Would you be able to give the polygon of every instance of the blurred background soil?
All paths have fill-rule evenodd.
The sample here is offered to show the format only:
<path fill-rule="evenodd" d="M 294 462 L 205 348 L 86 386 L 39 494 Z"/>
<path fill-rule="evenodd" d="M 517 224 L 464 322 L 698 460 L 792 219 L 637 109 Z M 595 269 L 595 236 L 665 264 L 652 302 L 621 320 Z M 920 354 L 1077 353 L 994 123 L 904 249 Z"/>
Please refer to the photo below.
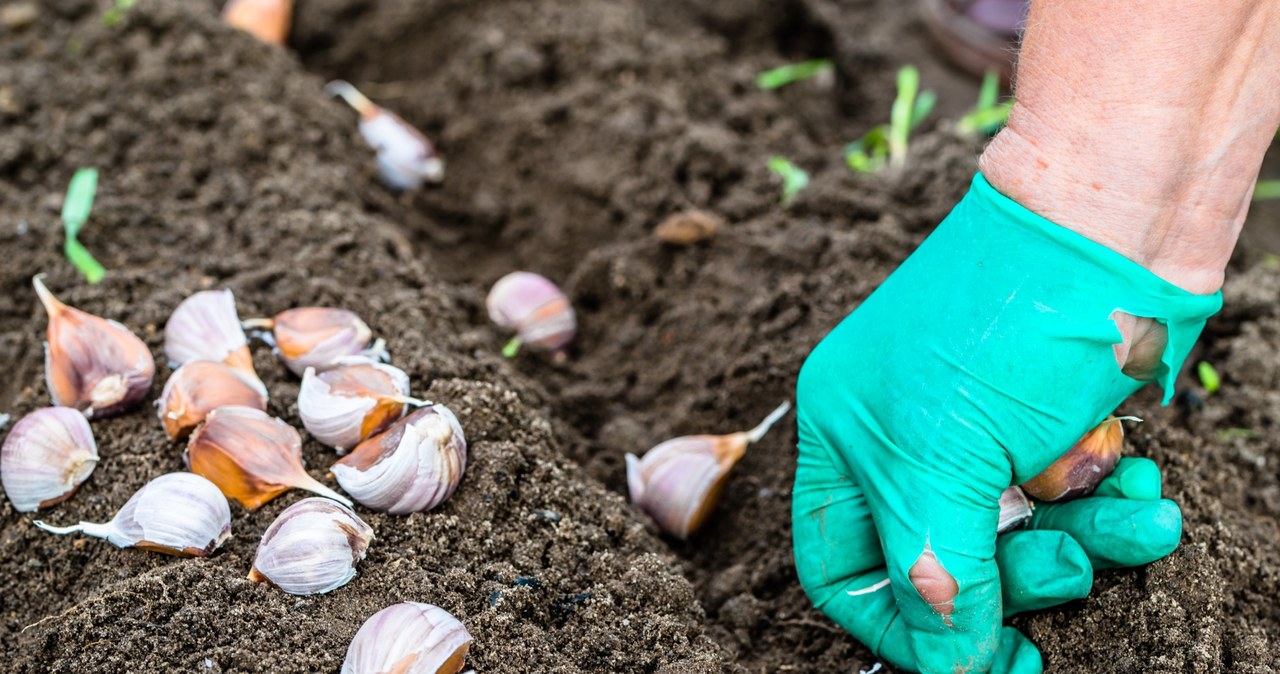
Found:
<path fill-rule="evenodd" d="M 807 351 L 891 272 L 966 191 L 981 145 L 951 133 L 949 122 L 973 104 L 978 85 L 941 64 L 911 6 L 887 0 L 546 0 L 299 0 L 289 51 L 268 47 L 220 25 L 213 1 L 141 0 L 114 28 L 102 25 L 106 1 L 29 2 L 35 18 L 0 31 L 0 408 L 16 417 L 48 402 L 40 350 L 45 322 L 28 281 L 40 271 L 65 302 L 130 325 L 161 355 L 163 323 L 180 300 L 197 289 L 231 287 L 246 318 L 308 303 L 355 308 L 389 344 L 394 362 L 412 375 L 416 392 L 454 407 L 472 444 L 467 476 L 455 497 L 439 510 L 402 519 L 360 512 L 378 533 L 356 581 L 328 596 L 295 598 L 243 580 L 262 530 L 301 493 L 290 493 L 253 514 L 233 507 L 235 538 L 210 560 L 180 560 L 39 533 L 5 501 L 0 510 L 0 637 L 8 671 L 335 671 L 362 619 L 396 600 L 431 601 L 457 614 L 476 638 L 470 663 L 478 672 L 857 672 L 877 660 L 810 606 L 794 577 L 788 518 L 796 438 L 790 418 L 747 453 L 712 524 L 686 544 L 665 538 L 626 505 L 623 457 L 674 435 L 747 429 L 791 392 Z M 1225 311 L 1210 323 L 1197 356 L 1215 364 L 1224 386 L 1210 396 L 1189 376 L 1177 405 L 1162 409 L 1153 391 L 1140 392 L 1122 410 L 1148 420 L 1129 433 L 1131 452 L 1156 459 L 1187 519 L 1183 544 L 1173 556 L 1143 569 L 1100 573 L 1090 599 L 1015 619 L 1045 652 L 1048 672 L 1274 672 L 1280 667 L 1280 267 L 1280 212 L 1270 205 L 1256 210 L 1228 281 Z M 76 497 L 41 517 L 58 523 L 106 519 L 146 480 L 183 466 L 149 408 L 93 424 L 103 460 Z M 579 311 L 580 334 L 566 363 L 527 350 L 510 363 L 497 355 L 505 337 L 489 327 L 482 300 L 492 281 L 514 268 L 540 272 L 561 283 Z M 347 79 L 430 135 L 448 161 L 445 183 L 412 195 L 395 195 L 377 184 L 370 152 L 355 133 L 353 113 L 320 92 L 334 76 Z M 854 176 L 842 163 L 841 147 L 887 116 L 897 68 L 915 62 L 941 100 L 901 175 Z M 71 172 L 89 164 L 102 170 L 97 204 L 81 239 L 112 272 L 100 286 L 86 286 L 62 260 L 58 207 Z M 715 240 L 684 249 L 658 243 L 651 229 L 670 214 L 690 207 L 714 213 L 725 222 Z M 836 76 L 763 93 L 753 82 L 761 69 L 818 56 L 833 58 Z M 272 389 L 271 412 L 297 425 L 296 380 L 261 347 L 255 362 Z M 765 161 L 782 154 L 810 172 L 813 184 L 786 210 Z M 309 440 L 303 454 L 322 480 L 333 454 Z"/>

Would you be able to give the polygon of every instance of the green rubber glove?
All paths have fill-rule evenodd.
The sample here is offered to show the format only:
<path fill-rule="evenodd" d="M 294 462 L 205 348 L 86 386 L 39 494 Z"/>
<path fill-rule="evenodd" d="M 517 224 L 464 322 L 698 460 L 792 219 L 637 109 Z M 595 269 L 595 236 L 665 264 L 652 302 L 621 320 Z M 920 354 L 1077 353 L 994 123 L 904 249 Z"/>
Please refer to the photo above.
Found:
<path fill-rule="evenodd" d="M 797 393 L 800 454 L 793 500 L 794 551 L 801 584 L 818 607 L 894 666 L 907 671 L 1039 673 L 1043 667 L 1038 650 L 1020 634 L 1002 625 L 1002 616 L 1082 597 L 1090 590 L 1093 568 L 1148 563 L 1174 550 L 1181 532 L 1180 512 L 1172 502 L 1159 500 L 1159 474 L 1151 463 L 1127 461 L 1093 498 L 1039 507 L 1030 529 L 997 537 L 998 498 L 1006 488 L 1037 475 L 1144 383 L 1122 374 L 1112 348 L 1122 337 L 1111 316 L 1118 310 L 1164 323 L 1168 337 L 1158 378 L 1170 399 L 1175 377 L 1208 317 L 1221 307 L 1221 295 L 1198 296 L 1183 291 L 1113 251 L 1039 217 L 1000 194 L 978 174 L 969 193 L 918 250 L 814 350 L 802 368 Z"/>

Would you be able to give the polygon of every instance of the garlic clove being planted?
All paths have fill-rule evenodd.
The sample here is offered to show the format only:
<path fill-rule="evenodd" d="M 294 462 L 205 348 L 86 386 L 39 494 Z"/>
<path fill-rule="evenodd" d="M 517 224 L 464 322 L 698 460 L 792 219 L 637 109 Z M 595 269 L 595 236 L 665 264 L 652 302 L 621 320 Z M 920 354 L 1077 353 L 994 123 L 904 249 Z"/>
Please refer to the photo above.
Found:
<path fill-rule="evenodd" d="M 349 454 L 338 461 L 330 469 L 342 488 L 358 502 L 371 509 L 397 515 L 430 510 L 451 496 L 461 479 L 466 467 L 467 447 L 462 428 L 453 413 L 446 406 L 435 404 L 417 410 L 385 431 L 362 442 Z"/>
<path fill-rule="evenodd" d="M 374 531 L 348 507 L 326 498 L 310 497 L 293 504 L 279 515 L 266 531 L 258 547 L 254 563 L 247 578 L 256 583 L 269 583 L 290 594 L 299 595 L 323 594 L 343 586 L 356 575 L 355 564 L 364 558 L 369 544 L 374 537 Z"/>
<path fill-rule="evenodd" d="M 562 351 L 576 334 L 576 315 L 567 297 L 554 283 L 542 276 L 531 272 L 512 272 L 496 282 L 487 296 L 486 304 L 491 320 L 500 327 L 515 329 L 518 335 L 503 349 L 504 356 L 513 357 L 522 343 L 536 344 L 555 351 Z"/>
<path fill-rule="evenodd" d="M 160 419 L 169 438 L 175 441 L 187 436 L 215 409 L 226 406 L 243 406 L 265 411 L 267 402 L 266 392 L 260 381 L 221 363 L 197 359 L 182 365 L 170 376 L 157 403 Z"/>
<path fill-rule="evenodd" d="M 384 430 L 403 416 L 407 405 L 422 406 L 430 403 L 409 397 L 409 377 L 402 370 L 388 365 L 375 363 L 348 365 L 319 373 L 308 367 L 304 373 L 298 397 L 298 410 L 304 426 L 313 437 L 343 453 L 366 438 Z"/>
<path fill-rule="evenodd" d="M 325 86 L 325 92 L 331 96 L 341 97 L 360 114 L 359 129 L 366 142 L 375 150 L 380 177 L 387 186 L 397 190 L 417 190 L 425 182 L 440 183 L 444 177 L 444 162 L 428 138 L 398 116 L 372 102 L 349 83 L 336 79 Z"/>
<path fill-rule="evenodd" d="M 442 608 L 424 603 L 404 602 L 384 609 L 370 617 L 359 629 L 348 648 L 340 674 L 455 674 L 462 669 L 472 638 L 462 623 Z"/>
<path fill-rule="evenodd" d="M 49 318 L 45 356 L 46 381 L 55 405 L 79 409 L 87 417 L 101 417 L 123 412 L 141 400 L 147 392 L 154 376 L 155 364 L 148 347 L 123 325 L 70 307 L 57 300 L 38 277 L 33 278 L 33 284 Z"/>
<path fill-rule="evenodd" d="M 85 415 L 74 409 L 65 407 L 50 407 L 36 410 L 18 421 L 8 435 L 0 452 L 0 477 L 6 494 L 18 512 L 31 512 L 58 504 L 70 497 L 94 470 L 99 459 L 95 440 Z"/>
<path fill-rule="evenodd" d="M 209 479 L 229 498 L 234 499 L 250 510 L 254 510 L 289 489 L 298 488 L 316 493 L 349 506 L 352 502 L 305 473 L 301 457 L 301 437 L 294 428 L 258 409 L 240 406 L 225 406 L 213 410 L 191 436 L 183 457 L 191 471 Z"/>
<path fill-rule="evenodd" d="M 719 436 L 709 435 L 683 436 L 660 443 L 640 458 L 632 454 L 626 454 L 628 484 L 632 503 L 649 514 L 663 530 L 681 539 L 685 539 L 701 527 L 717 503 L 726 484 L 730 470 L 741 458 L 749 445 L 759 440 L 790 408 L 790 402 L 784 402 L 752 430 Z"/>
<path fill-rule="evenodd" d="M 37 527 L 54 534 L 82 533 L 104 539 L 121 548 L 133 547 L 181 557 L 203 557 L 211 555 L 230 535 L 231 523 L 230 510 L 226 499 L 216 486 L 202 477 L 191 473 L 170 473 L 151 480 L 132 496 L 110 521 L 103 524 L 84 522 L 68 527 L 55 527 L 40 521 L 33 522 Z"/>
<path fill-rule="evenodd" d="M 1027 494 L 1044 501 L 1065 501 L 1090 494 L 1106 476 L 1113 471 L 1123 450 L 1124 433 L 1121 421 L 1143 421 L 1135 417 L 1109 417 L 1084 435 L 1070 450 L 1039 474 L 1021 486 Z"/>
<path fill-rule="evenodd" d="M 236 310 L 234 296 L 229 289 L 197 292 L 181 302 L 171 315 L 165 326 L 165 353 L 170 362 L 176 366 L 197 360 L 220 362 L 247 375 L 265 391 L 254 368 L 248 342 Z"/>
<path fill-rule="evenodd" d="M 224 22 L 233 27 L 244 31 L 269 44 L 283 45 L 288 37 L 292 12 L 293 0 L 229 0 L 224 7 L 222 16 Z"/>
<path fill-rule="evenodd" d="M 320 372 L 345 364 L 386 360 L 386 353 L 382 339 L 370 345 L 372 333 L 368 325 L 354 313 L 347 310 L 317 307 L 304 307 L 287 310 L 270 319 L 251 319 L 243 322 L 245 327 L 271 330 L 278 354 L 292 372 L 301 376 L 309 366 Z"/>

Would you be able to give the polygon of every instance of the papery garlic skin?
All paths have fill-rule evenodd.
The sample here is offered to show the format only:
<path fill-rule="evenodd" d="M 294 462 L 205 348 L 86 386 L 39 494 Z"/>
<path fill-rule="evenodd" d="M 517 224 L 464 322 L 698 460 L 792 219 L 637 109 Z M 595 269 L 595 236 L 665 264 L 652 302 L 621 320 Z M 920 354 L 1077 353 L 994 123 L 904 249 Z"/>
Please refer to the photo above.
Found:
<path fill-rule="evenodd" d="M 18 421 L 8 435 L 0 452 L 0 478 L 6 495 L 18 512 L 31 512 L 58 504 L 70 497 L 94 470 L 99 459 L 95 440 L 88 422 L 82 412 L 66 407 L 50 407 L 36 410 Z"/>
<path fill-rule="evenodd" d="M 1087 433 L 1067 452 L 1035 477 L 1020 486 L 1027 494 L 1044 501 L 1064 501 L 1088 495 L 1113 471 L 1123 450 L 1124 431 L 1121 421 L 1142 421 L 1135 417 L 1118 417 L 1110 416 Z"/>
<path fill-rule="evenodd" d="M 269 44 L 284 45 L 288 36 L 292 12 L 292 0 L 229 0 L 224 7 L 222 16 L 224 22 L 233 27 L 244 31 Z"/>
<path fill-rule="evenodd" d="M 253 510 L 292 488 L 301 488 L 348 505 L 350 501 L 306 473 L 301 456 L 301 438 L 296 429 L 258 409 L 240 406 L 223 406 L 208 414 L 205 421 L 191 436 L 183 459 L 192 471 L 209 479 L 229 498 L 234 499 L 247 509 Z"/>
<path fill-rule="evenodd" d="M 386 185 L 396 190 L 416 190 L 426 182 L 438 183 L 444 179 L 444 162 L 429 139 L 423 134 L 398 116 L 372 102 L 349 83 L 336 79 L 325 86 L 326 94 L 341 97 L 360 114 L 359 129 L 364 139 L 376 151 L 379 176 Z"/>
<path fill-rule="evenodd" d="M 165 355 L 173 365 L 178 366 L 197 360 L 220 362 L 249 376 L 265 391 L 253 366 L 247 339 L 236 310 L 234 296 L 229 289 L 197 292 L 181 302 L 171 315 L 165 326 Z"/>
<path fill-rule="evenodd" d="M 321 372 L 345 364 L 385 360 L 385 351 L 380 340 L 371 346 L 372 331 L 356 314 L 348 310 L 319 307 L 303 307 L 284 311 L 268 321 L 247 321 L 248 325 L 264 324 L 271 328 L 278 353 L 289 369 L 301 377 L 309 366 Z"/>
<path fill-rule="evenodd" d="M 57 534 L 81 533 L 104 539 L 121 548 L 133 547 L 176 556 L 191 557 L 210 556 L 231 534 L 231 517 L 227 500 L 214 484 L 199 476 L 191 473 L 170 473 L 151 480 L 132 496 L 110 521 L 103 524 L 84 522 L 68 527 L 55 527 L 36 520 L 33 524 L 46 531 Z"/>
<path fill-rule="evenodd" d="M 1020 527 L 1034 515 L 1034 508 L 1024 492 L 1018 486 L 1011 486 L 1002 493 L 999 502 L 999 515 L 997 533 L 1002 533 Z"/>
<path fill-rule="evenodd" d="M 370 617 L 360 628 L 350 644 L 340 674 L 455 674 L 462 669 L 472 638 L 463 624 L 442 608 L 426 603 L 403 602 L 384 609 Z"/>
<path fill-rule="evenodd" d="M 567 297 L 554 283 L 542 276 L 531 272 L 512 272 L 495 283 L 486 299 L 486 304 L 491 320 L 500 327 L 516 329 L 520 340 L 525 343 L 537 344 L 556 351 L 564 349 L 576 334 L 576 314 Z"/>
<path fill-rule="evenodd" d="M 123 412 L 140 402 L 150 388 L 155 369 L 153 357 L 145 344 L 124 326 L 117 322 L 92 315 L 66 305 L 57 300 L 39 278 L 35 277 L 32 282 L 49 318 L 45 354 L 46 383 L 56 406 L 72 407 L 83 412 L 86 417 L 102 417 Z"/>
<path fill-rule="evenodd" d="M 445 406 L 436 404 L 417 410 L 385 431 L 362 442 L 349 454 L 333 465 L 330 469 L 340 486 L 358 502 L 371 509 L 398 515 L 429 510 L 444 502 L 454 493 L 465 471 L 467 456 L 467 447 L 463 431 L 455 415 Z"/>
<path fill-rule="evenodd" d="M 384 430 L 404 415 L 407 404 L 426 404 L 409 396 L 409 376 L 398 368 L 378 363 L 343 366 L 320 373 L 309 367 L 304 373 L 298 397 L 298 410 L 304 426 L 312 436 L 324 444 L 334 447 L 341 454 L 366 438 Z"/>
<path fill-rule="evenodd" d="M 182 365 L 170 376 L 157 402 L 159 417 L 169 438 L 175 440 L 186 437 L 215 409 L 226 406 L 242 406 L 265 411 L 267 403 L 266 391 L 259 380 L 218 362 L 203 360 L 195 360 Z"/>
<path fill-rule="evenodd" d="M 269 582 L 287 593 L 297 595 L 323 594 L 343 586 L 356 576 L 355 563 L 364 558 L 374 531 L 348 507 L 327 498 L 311 497 L 294 504 L 281 513 L 266 531 L 260 544 L 249 577 L 254 582 Z"/>

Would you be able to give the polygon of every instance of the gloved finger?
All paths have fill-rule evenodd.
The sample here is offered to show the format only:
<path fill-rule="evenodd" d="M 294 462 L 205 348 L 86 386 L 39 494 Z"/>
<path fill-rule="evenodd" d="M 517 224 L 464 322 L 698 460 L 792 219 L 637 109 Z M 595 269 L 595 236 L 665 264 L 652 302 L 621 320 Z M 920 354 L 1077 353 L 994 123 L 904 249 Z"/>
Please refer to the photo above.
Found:
<path fill-rule="evenodd" d="M 1021 612 L 1042 609 L 1085 597 L 1091 591 L 1093 580 L 1093 568 L 1085 552 L 1078 542 L 1062 531 L 1043 531 L 1025 530 L 1008 533 L 997 538 L 996 561 L 999 567 L 1003 600 L 1003 615 L 1007 617 Z"/>
<path fill-rule="evenodd" d="M 1152 501 L 1160 499 L 1162 494 L 1161 474 L 1159 468 L 1155 462 L 1149 459 L 1138 457 L 1125 457 L 1120 459 L 1114 471 L 1099 484 L 1093 495 L 1098 496 L 1125 498 L 1142 501 Z"/>
<path fill-rule="evenodd" d="M 1170 554 L 1181 540 L 1182 516 L 1178 506 L 1170 500 L 1140 501 L 1124 498 L 1096 496 L 1068 502 L 1039 504 L 1029 524 L 1029 528 L 1039 530 L 1057 530 L 1067 533 L 1080 544 L 1096 569 L 1145 565 Z"/>
<path fill-rule="evenodd" d="M 1041 654 L 1036 646 L 1019 631 L 1012 627 L 1003 627 L 1000 633 L 1000 643 L 996 658 L 990 671 L 991 674 L 1043 674 L 1043 663 Z"/>

